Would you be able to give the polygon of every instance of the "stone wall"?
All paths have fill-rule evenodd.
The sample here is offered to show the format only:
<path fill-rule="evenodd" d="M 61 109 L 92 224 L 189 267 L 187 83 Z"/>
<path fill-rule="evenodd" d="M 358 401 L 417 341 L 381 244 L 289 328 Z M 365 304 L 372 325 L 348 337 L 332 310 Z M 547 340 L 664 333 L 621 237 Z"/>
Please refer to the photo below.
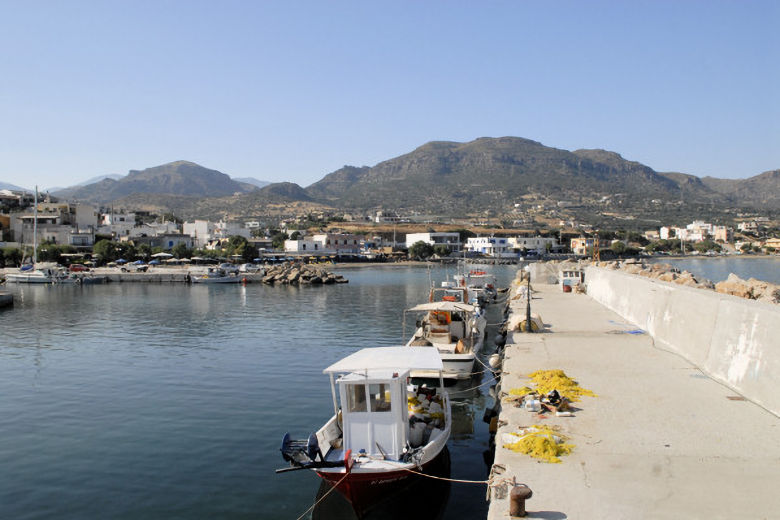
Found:
<path fill-rule="evenodd" d="M 601 267 L 591 266 L 586 269 L 587 293 L 596 300 L 650 334 L 659 347 L 673 351 L 690 361 L 704 372 L 775 414 L 780 416 L 780 306 L 771 303 L 746 299 L 709 290 L 664 281 Z"/>

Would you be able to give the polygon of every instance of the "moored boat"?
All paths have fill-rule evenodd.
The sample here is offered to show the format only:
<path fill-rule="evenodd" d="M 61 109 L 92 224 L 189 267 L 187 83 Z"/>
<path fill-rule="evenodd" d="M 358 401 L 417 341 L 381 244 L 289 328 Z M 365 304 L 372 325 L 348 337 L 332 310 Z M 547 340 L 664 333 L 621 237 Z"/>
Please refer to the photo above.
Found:
<path fill-rule="evenodd" d="M 304 440 L 291 440 L 289 433 L 284 436 L 281 449 L 283 457 L 292 465 L 277 472 L 299 469 L 311 469 L 345 496 L 359 516 L 380 500 L 386 498 L 438 465 L 442 457 L 446 456 L 446 445 L 451 429 L 450 403 L 441 378 L 442 362 L 435 350 L 421 347 L 377 347 L 358 351 L 325 369 L 324 373 L 330 375 L 334 414 L 324 426 Z M 439 388 L 408 385 L 412 370 L 422 370 L 438 374 Z"/>
<path fill-rule="evenodd" d="M 70 278 L 68 274 L 61 269 L 54 267 L 36 267 L 30 266 L 26 269 L 22 268 L 17 272 L 6 272 L 6 283 L 50 284 L 62 284 L 77 283 L 75 279 Z"/>
<path fill-rule="evenodd" d="M 418 317 L 415 321 L 416 329 L 406 346 L 413 347 L 421 346 L 428 348 L 433 347 L 443 361 L 443 377 L 450 379 L 466 379 L 472 376 L 477 352 L 482 348 L 487 324 L 478 307 L 466 303 L 444 300 L 421 304 L 406 310 L 404 314 L 404 326 L 408 314 L 414 314 Z M 413 377 L 426 377 L 425 373 L 415 370 Z"/>
<path fill-rule="evenodd" d="M 202 274 L 192 275 L 190 278 L 192 283 L 207 284 L 230 283 L 239 283 L 243 279 L 237 273 L 231 272 L 229 273 L 221 269 L 217 269 L 209 268 L 207 272 Z"/>

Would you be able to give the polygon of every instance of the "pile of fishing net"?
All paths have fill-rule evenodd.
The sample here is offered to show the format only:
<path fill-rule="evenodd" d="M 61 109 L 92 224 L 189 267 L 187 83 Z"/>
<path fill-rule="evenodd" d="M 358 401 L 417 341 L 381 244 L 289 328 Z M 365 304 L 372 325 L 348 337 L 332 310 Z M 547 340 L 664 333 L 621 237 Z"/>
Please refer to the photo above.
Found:
<path fill-rule="evenodd" d="M 502 438 L 504 448 L 520 453 L 526 454 L 541 461 L 552 463 L 561 463 L 559 456 L 571 453 L 575 446 L 565 442 L 568 438 L 559 432 L 557 428 L 543 425 L 535 425 L 521 430 L 517 433 L 505 433 Z"/>
<path fill-rule="evenodd" d="M 532 382 L 536 384 L 536 388 L 532 389 L 526 386 L 516 389 L 510 389 L 509 394 L 513 396 L 522 396 L 535 393 L 545 395 L 555 390 L 564 398 L 571 402 L 578 402 L 582 396 L 590 396 L 595 397 L 596 395 L 593 391 L 580 387 L 576 381 L 566 376 L 563 370 L 540 370 L 529 374 Z"/>

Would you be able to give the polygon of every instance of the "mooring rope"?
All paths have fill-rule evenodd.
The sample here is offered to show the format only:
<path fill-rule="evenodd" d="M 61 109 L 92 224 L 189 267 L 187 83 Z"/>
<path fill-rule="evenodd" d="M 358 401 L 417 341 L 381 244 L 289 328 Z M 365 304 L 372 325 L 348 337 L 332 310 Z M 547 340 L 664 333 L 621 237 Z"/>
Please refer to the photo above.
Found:
<path fill-rule="evenodd" d="M 310 512 L 321 502 L 345 480 L 349 475 L 351 471 L 347 471 L 342 479 L 337 483 L 321 497 L 308 509 L 295 520 L 301 520 Z"/>
<path fill-rule="evenodd" d="M 498 378 L 497 376 L 493 377 L 493 378 L 473 387 L 461 390 L 459 389 L 453 392 L 454 393 L 458 393 L 467 392 L 471 390 L 473 390 L 492 382 L 497 380 Z"/>

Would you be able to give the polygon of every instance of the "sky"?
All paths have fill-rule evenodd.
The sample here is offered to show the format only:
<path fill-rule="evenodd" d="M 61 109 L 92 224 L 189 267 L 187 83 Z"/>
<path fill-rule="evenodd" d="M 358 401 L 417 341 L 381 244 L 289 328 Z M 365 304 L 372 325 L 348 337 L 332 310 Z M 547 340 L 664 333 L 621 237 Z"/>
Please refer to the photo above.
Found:
<path fill-rule="evenodd" d="M 189 160 L 232 176 L 309 185 L 345 165 L 371 165 L 409 152 L 429 141 L 468 141 L 481 137 L 520 136 L 562 149 L 603 148 L 661 171 L 678 171 L 703 177 L 746 178 L 780 166 L 780 2 L 772 1 L 487 1 L 196 1 L 0 1 L 0 183 L 46 188 L 70 186 L 100 175 L 121 174 L 177 160 Z"/>

